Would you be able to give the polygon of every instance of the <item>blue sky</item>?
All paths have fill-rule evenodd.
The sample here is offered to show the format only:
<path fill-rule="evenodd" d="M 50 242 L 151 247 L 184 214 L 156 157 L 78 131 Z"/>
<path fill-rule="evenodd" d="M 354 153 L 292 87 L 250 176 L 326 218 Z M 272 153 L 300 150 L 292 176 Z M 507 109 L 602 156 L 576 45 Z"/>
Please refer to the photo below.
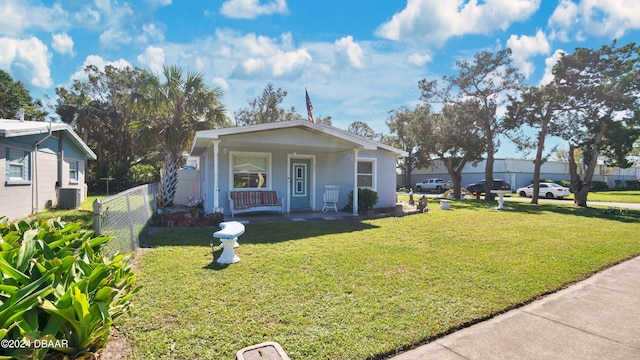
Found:
<path fill-rule="evenodd" d="M 514 61 L 531 85 L 549 81 L 551 68 L 562 52 L 572 52 L 577 47 L 598 48 L 616 38 L 622 44 L 640 40 L 640 0 L 433 0 L 385 1 L 347 0 L 299 1 L 283 0 L 182 0 L 1 0 L 0 5 L 0 68 L 25 84 L 35 98 L 41 98 L 46 94 L 54 101 L 56 86 L 68 86 L 73 79 L 83 79 L 83 67 L 89 64 L 139 67 L 158 73 L 163 65 L 177 65 L 203 74 L 208 84 L 223 91 L 223 101 L 230 115 L 256 97 L 269 82 L 289 92 L 283 104 L 305 114 L 305 86 L 313 103 L 315 116 L 331 116 L 334 126 L 345 129 L 354 121 L 366 121 L 375 131 L 387 133 L 388 111 L 403 106 L 414 107 L 419 101 L 418 81 L 454 74 L 456 59 L 469 59 L 480 50 L 494 51 L 508 47 L 512 48 Z M 498 155 L 504 157 L 522 157 L 504 140 Z"/>

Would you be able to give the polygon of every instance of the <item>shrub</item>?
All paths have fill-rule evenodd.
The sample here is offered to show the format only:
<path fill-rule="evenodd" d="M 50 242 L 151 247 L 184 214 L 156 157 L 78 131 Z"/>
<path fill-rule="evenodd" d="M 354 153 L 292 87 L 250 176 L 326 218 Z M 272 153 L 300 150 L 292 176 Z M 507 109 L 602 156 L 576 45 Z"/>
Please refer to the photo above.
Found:
<path fill-rule="evenodd" d="M 571 181 L 569 180 L 560 180 L 559 183 L 561 186 L 566 187 L 571 189 L 572 188 L 571 185 Z"/>
<path fill-rule="evenodd" d="M 634 189 L 632 190 L 639 189 L 640 187 L 640 180 L 625 180 L 627 190 L 628 189 Z"/>
<path fill-rule="evenodd" d="M 24 344 L 48 344 L 48 346 L 34 346 L 22 348 L 0 347 L 0 358 L 29 358 L 40 359 L 89 357 L 105 345 L 112 325 L 117 318 L 128 312 L 131 299 L 138 290 L 134 285 L 135 277 L 128 257 L 117 255 L 111 258 L 103 257 L 102 246 L 112 239 L 108 237 L 94 237 L 92 232 L 80 229 L 81 223 L 65 224 L 57 220 L 32 220 L 9 223 L 6 218 L 0 218 L 0 269 L 3 275 L 0 281 L 0 339 L 20 341 Z"/>
<path fill-rule="evenodd" d="M 608 184 L 606 182 L 602 181 L 592 181 L 591 188 L 591 190 L 605 190 L 609 188 Z"/>
<path fill-rule="evenodd" d="M 378 196 L 376 192 L 370 189 L 364 188 L 358 188 L 358 210 L 363 212 L 367 210 L 372 209 L 375 204 L 376 204 L 378 200 Z M 348 205 L 345 206 L 344 210 L 348 212 L 353 211 L 353 191 L 351 191 L 348 196 L 349 201 Z"/>

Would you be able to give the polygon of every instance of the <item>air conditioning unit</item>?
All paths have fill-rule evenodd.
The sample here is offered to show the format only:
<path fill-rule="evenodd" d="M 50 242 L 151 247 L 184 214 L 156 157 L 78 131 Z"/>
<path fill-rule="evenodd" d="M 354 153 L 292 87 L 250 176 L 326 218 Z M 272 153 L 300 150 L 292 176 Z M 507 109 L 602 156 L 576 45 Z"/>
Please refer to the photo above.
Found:
<path fill-rule="evenodd" d="M 79 207 L 81 203 L 81 192 L 80 194 L 81 189 L 71 188 L 60 188 L 58 196 L 58 208 L 63 209 L 74 209 Z"/>

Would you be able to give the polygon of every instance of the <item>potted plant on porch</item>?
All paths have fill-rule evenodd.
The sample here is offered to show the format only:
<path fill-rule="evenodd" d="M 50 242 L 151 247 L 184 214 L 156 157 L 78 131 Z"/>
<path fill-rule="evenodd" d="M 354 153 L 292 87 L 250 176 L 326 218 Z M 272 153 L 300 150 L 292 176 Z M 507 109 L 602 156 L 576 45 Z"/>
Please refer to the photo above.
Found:
<path fill-rule="evenodd" d="M 358 188 L 358 212 L 365 215 L 368 219 L 374 217 L 375 213 L 373 206 L 378 202 L 378 196 L 377 192 L 370 189 L 364 188 Z M 349 212 L 353 210 L 353 191 L 351 191 L 348 196 L 349 202 L 347 206 L 345 207 L 345 211 Z"/>

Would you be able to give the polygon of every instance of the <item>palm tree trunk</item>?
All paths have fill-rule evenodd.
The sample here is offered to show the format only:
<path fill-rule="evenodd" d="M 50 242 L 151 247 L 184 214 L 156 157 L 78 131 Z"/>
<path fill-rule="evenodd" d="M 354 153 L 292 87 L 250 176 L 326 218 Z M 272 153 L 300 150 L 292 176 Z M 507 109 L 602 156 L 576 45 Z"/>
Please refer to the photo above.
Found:
<path fill-rule="evenodd" d="M 161 180 L 161 206 L 168 206 L 173 204 L 174 199 L 178 181 L 177 176 L 177 158 L 174 154 L 170 153 L 165 157 L 165 171 L 163 176 Z"/>

